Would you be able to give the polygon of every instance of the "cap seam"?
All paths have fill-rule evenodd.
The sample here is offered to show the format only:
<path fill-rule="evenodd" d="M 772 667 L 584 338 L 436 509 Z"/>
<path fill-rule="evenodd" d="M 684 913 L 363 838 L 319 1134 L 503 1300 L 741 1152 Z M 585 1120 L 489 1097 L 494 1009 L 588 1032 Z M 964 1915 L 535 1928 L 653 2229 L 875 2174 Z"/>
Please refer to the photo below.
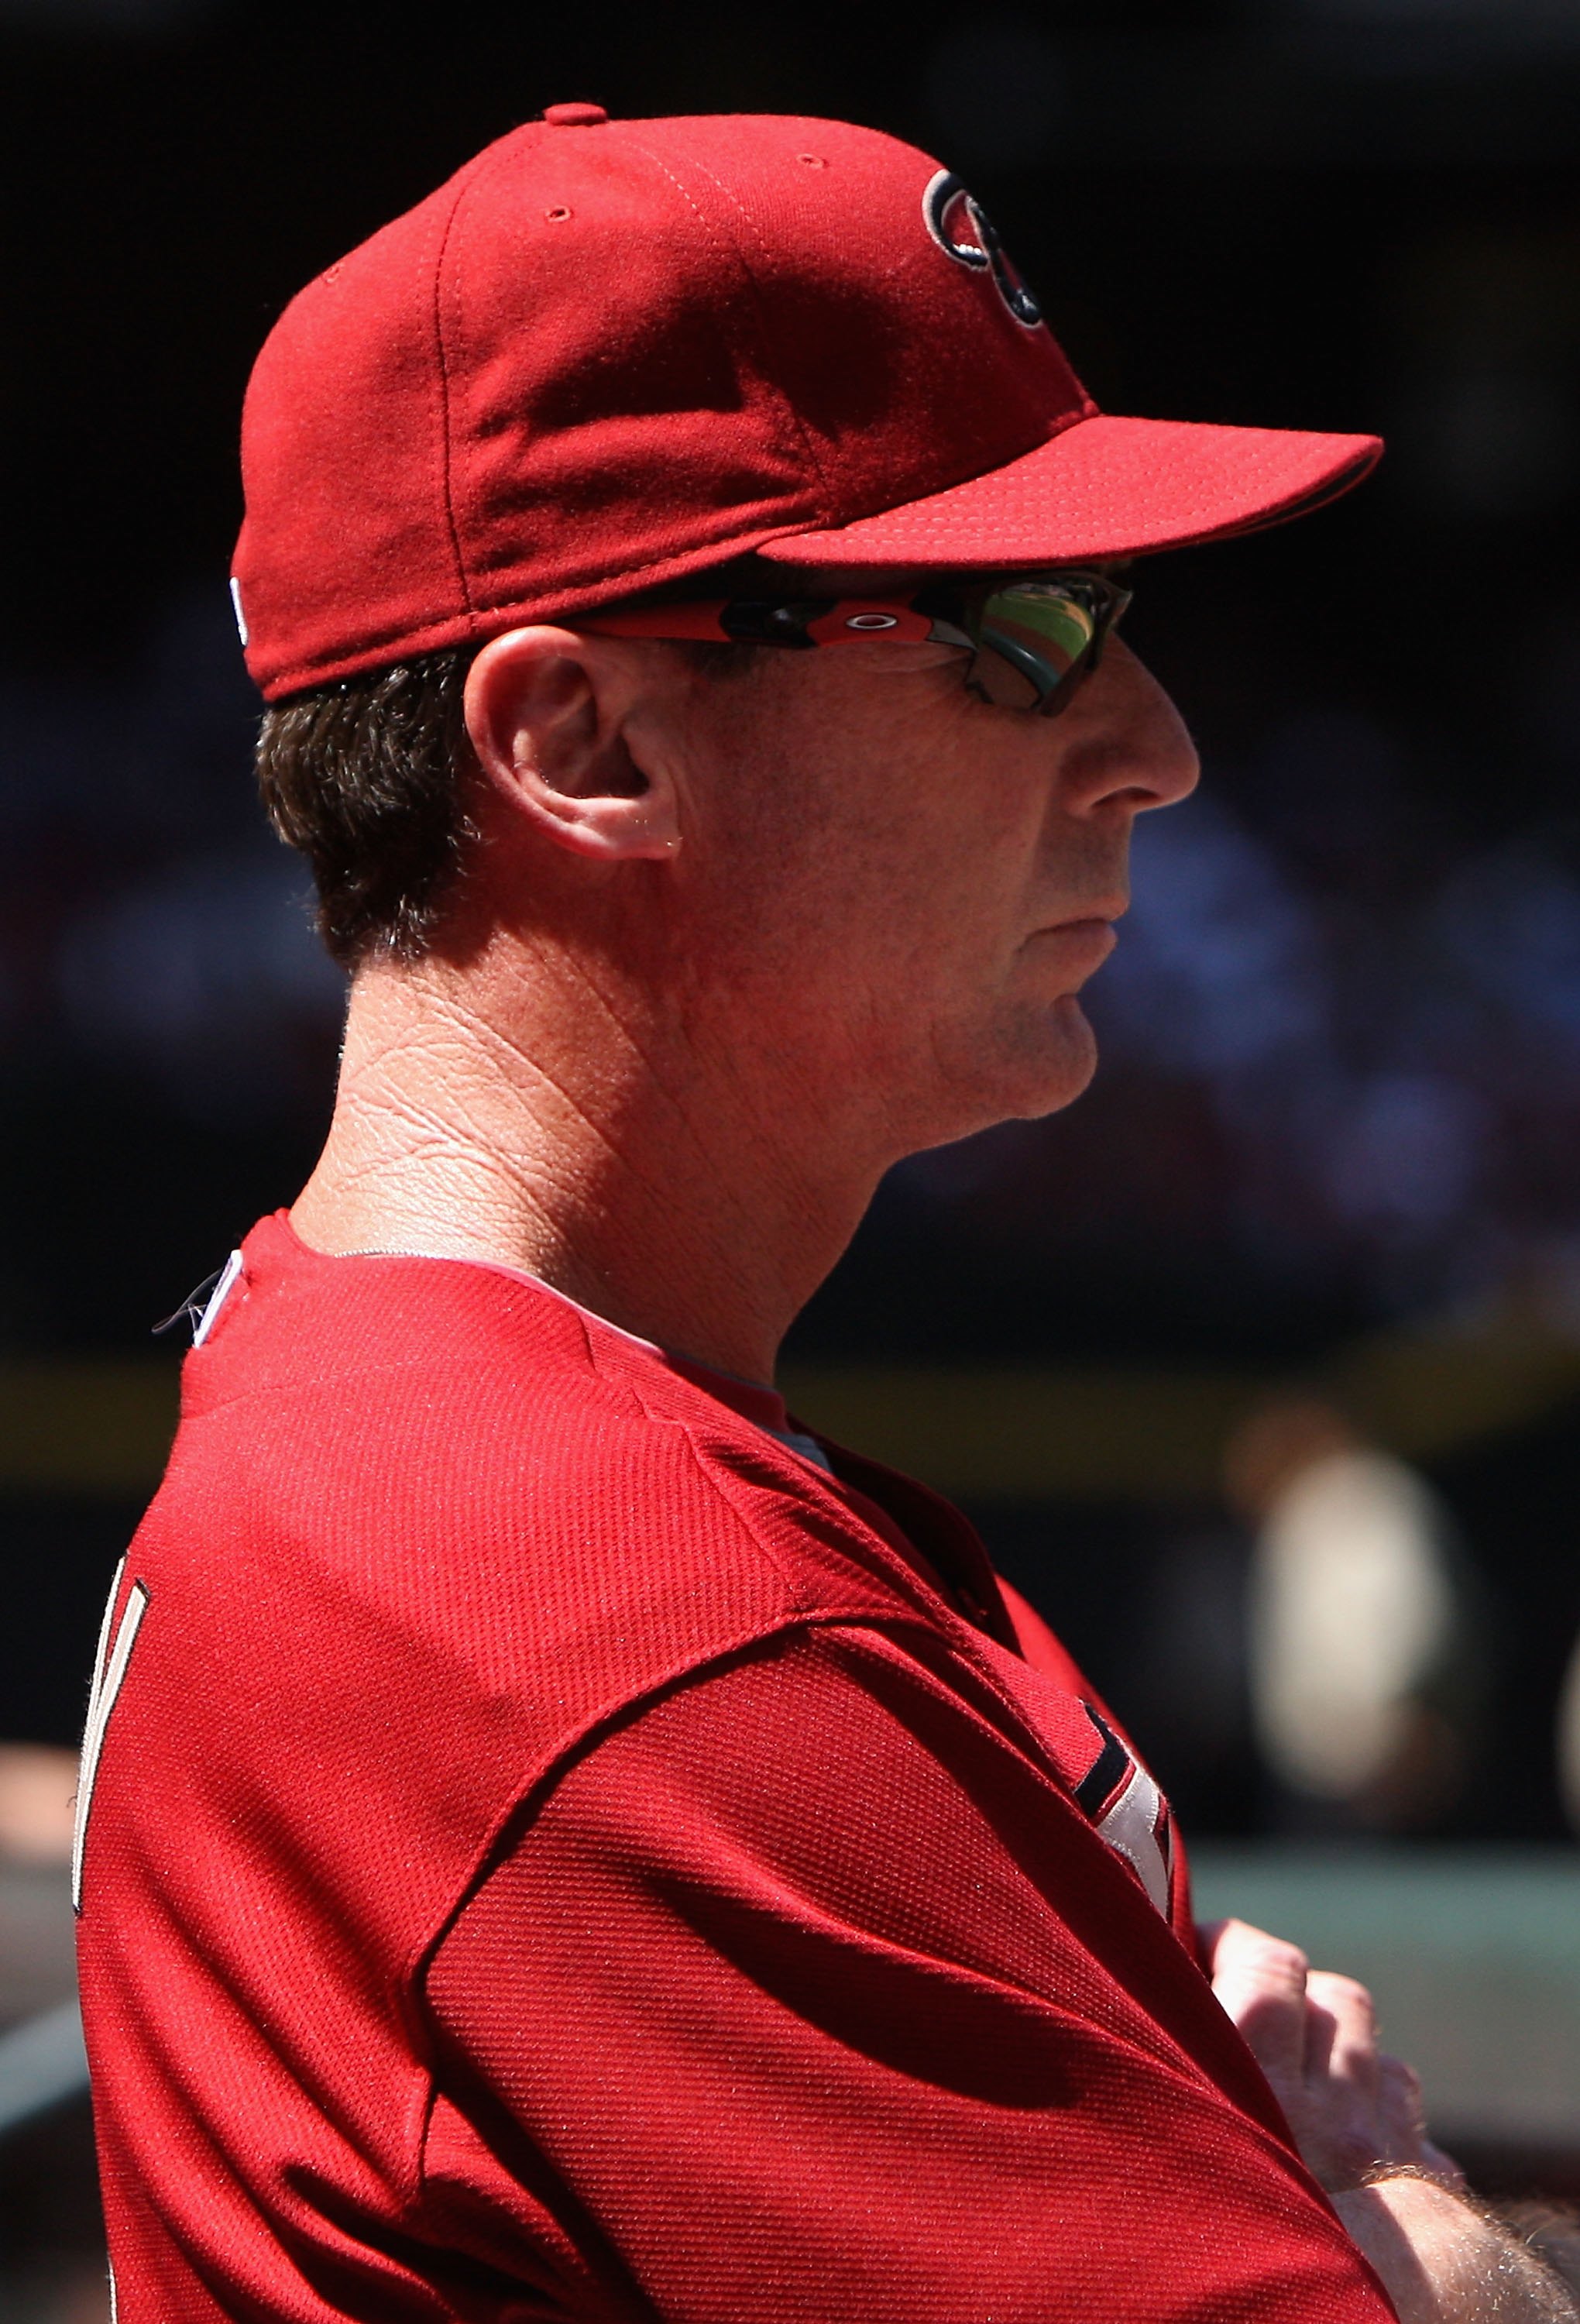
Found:
<path fill-rule="evenodd" d="M 447 359 L 442 310 L 446 263 L 462 207 L 482 173 L 482 164 L 494 149 L 491 148 L 464 173 L 446 221 L 435 263 L 432 300 L 432 321 L 439 387 L 441 422 L 442 494 L 446 530 L 465 617 L 474 623 L 476 613 L 454 502 L 450 365 Z"/>
<path fill-rule="evenodd" d="M 831 510 L 834 499 L 833 487 L 815 444 L 800 412 L 776 380 L 773 383 L 776 401 L 788 420 L 820 486 L 825 514 Z M 750 290 L 759 339 L 767 355 L 772 343 L 767 319 L 765 293 L 739 240 L 732 235 L 731 243 Z M 705 163 L 694 158 L 691 166 L 712 183 L 723 199 L 728 202 L 755 235 L 755 221 L 737 195 Z M 672 179 L 683 195 L 686 189 Z"/>
<path fill-rule="evenodd" d="M 763 360 L 763 376 L 771 394 L 778 427 L 781 450 L 800 445 L 803 469 L 810 468 L 822 497 L 825 519 L 829 507 L 829 481 L 797 412 L 773 371 L 768 334 L 765 327 L 761 290 L 738 239 L 732 235 L 723 237 L 686 187 L 662 159 L 649 148 L 631 139 L 632 149 L 643 154 L 672 185 L 709 237 L 727 247 L 735 259 L 749 292 L 756 337 Z M 734 200 L 727 189 L 701 161 L 691 162 L 727 199 Z"/>

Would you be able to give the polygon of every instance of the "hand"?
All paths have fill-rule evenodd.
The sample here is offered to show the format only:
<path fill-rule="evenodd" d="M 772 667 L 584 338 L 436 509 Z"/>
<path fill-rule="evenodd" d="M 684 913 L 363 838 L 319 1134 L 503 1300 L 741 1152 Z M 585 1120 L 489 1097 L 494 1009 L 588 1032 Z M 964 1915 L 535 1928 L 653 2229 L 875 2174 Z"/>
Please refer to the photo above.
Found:
<path fill-rule="evenodd" d="M 1300 2153 L 1315 2177 L 1330 2192 L 1359 2187 L 1368 2172 L 1392 2164 L 1428 2172 L 1451 2189 L 1464 2187 L 1459 2168 L 1427 2137 L 1419 2081 L 1409 2065 L 1378 2051 L 1373 2007 L 1367 1989 L 1349 1978 L 1311 1969 L 1297 1947 L 1237 1920 L 1204 1926 L 1200 1934 L 1216 1995 L 1255 2055 L 1284 2110 Z"/>

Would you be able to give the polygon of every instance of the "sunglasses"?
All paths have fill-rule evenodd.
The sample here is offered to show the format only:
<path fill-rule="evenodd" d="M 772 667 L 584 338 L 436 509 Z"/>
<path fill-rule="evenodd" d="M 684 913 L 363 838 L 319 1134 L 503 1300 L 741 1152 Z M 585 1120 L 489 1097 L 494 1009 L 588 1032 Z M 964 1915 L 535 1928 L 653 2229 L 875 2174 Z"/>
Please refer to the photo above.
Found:
<path fill-rule="evenodd" d="M 971 658 L 962 674 L 969 691 L 997 705 L 1053 717 L 1066 708 L 1085 678 L 1098 666 L 1107 636 L 1132 600 L 1130 593 L 1100 571 L 1073 570 L 1006 577 L 938 581 L 902 595 L 852 598 L 749 597 L 604 609 L 575 619 L 575 627 L 602 634 L 752 643 L 805 649 L 876 639 L 909 642 L 941 641 L 969 650 Z"/>

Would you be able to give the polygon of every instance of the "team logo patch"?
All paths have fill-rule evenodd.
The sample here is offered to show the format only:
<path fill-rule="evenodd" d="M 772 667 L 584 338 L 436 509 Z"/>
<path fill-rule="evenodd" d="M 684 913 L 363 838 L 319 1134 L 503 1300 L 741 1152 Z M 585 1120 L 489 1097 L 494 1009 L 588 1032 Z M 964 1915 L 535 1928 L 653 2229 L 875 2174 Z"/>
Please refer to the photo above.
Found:
<path fill-rule="evenodd" d="M 930 235 L 947 255 L 969 270 L 989 276 L 1010 314 L 1026 328 L 1036 328 L 1043 321 L 1042 307 L 1013 263 L 985 212 L 953 173 L 941 171 L 931 180 L 923 195 L 923 216 Z"/>

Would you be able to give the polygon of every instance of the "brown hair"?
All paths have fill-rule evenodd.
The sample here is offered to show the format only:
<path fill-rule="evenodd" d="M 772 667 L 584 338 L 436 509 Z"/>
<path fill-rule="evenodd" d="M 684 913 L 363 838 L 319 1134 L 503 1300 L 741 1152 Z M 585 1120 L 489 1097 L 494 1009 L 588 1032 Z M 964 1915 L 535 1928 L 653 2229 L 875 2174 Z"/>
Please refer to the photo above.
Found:
<path fill-rule="evenodd" d="M 254 758 L 262 800 L 279 836 L 308 857 L 317 891 L 317 927 L 333 957 L 352 969 L 377 949 L 409 961 L 423 954 L 476 831 L 464 810 L 459 775 L 470 758 L 462 707 L 471 648 L 440 651 L 282 701 L 267 709 Z"/>

